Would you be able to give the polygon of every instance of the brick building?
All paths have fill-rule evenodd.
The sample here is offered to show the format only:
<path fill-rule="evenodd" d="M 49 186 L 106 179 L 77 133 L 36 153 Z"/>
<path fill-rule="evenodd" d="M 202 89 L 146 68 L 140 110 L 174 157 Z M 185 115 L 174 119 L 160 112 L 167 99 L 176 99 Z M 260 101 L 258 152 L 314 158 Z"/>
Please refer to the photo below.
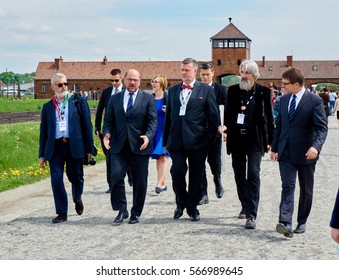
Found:
<path fill-rule="evenodd" d="M 150 81 L 154 75 L 161 74 L 167 77 L 170 86 L 175 84 L 181 81 L 179 68 L 181 61 L 143 61 L 137 62 L 109 61 L 105 56 L 102 61 L 94 62 L 69 62 L 65 61 L 60 57 L 51 62 L 40 62 L 36 70 L 36 74 L 34 78 L 34 83 L 36 98 L 51 98 L 54 94 L 50 87 L 50 77 L 57 72 L 61 72 L 65 74 L 68 80 L 70 89 L 78 88 L 82 91 L 99 90 L 99 98 L 101 90 L 110 85 L 110 72 L 113 68 L 117 68 L 121 69 L 123 73 L 130 68 L 136 68 L 141 74 L 141 88 L 146 89 L 151 89 Z M 230 17 L 229 22 L 227 26 L 210 38 L 212 51 L 212 57 L 211 62 L 214 68 L 216 81 L 227 86 L 237 82 L 239 71 L 239 65 L 243 59 L 251 59 L 250 46 L 252 41 L 233 24 Z M 339 60 L 323 61 L 325 60 L 303 61 L 294 61 L 292 56 L 287 56 L 285 61 L 266 61 L 265 56 L 263 56 L 261 61 L 257 61 L 260 72 L 259 84 L 267 85 L 271 82 L 280 86 L 281 77 L 282 73 L 290 67 L 295 67 L 300 69 L 304 72 L 306 80 L 306 87 L 310 89 L 313 84 L 324 83 L 332 83 L 339 84 Z"/>

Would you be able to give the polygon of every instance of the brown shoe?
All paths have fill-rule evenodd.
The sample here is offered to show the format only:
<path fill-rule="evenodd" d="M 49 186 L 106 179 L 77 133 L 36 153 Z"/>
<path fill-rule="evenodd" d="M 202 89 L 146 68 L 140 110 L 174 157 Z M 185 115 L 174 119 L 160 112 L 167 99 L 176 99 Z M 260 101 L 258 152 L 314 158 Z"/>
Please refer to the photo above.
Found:
<path fill-rule="evenodd" d="M 83 213 L 84 207 L 82 201 L 83 200 L 79 200 L 81 201 L 75 204 L 75 209 L 78 215 L 82 215 Z"/>
<path fill-rule="evenodd" d="M 256 226 L 255 222 L 253 218 L 248 218 L 246 222 L 245 227 L 247 229 L 255 229 L 256 227 Z"/>

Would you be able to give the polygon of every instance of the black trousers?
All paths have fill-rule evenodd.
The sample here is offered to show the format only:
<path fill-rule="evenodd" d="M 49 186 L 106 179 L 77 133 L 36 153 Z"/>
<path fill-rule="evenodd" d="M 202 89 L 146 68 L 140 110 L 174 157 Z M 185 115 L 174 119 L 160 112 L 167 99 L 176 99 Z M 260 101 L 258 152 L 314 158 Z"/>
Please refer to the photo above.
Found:
<path fill-rule="evenodd" d="M 239 133 L 237 141 L 238 145 L 231 154 L 232 158 L 232 165 L 234 172 L 234 176 L 237 188 L 238 197 L 242 205 L 242 207 L 246 209 L 246 218 L 252 218 L 256 219 L 259 204 L 260 192 L 260 169 L 262 156 L 262 152 L 257 142 L 254 134 L 246 134 L 242 135 Z"/>
<path fill-rule="evenodd" d="M 111 176 L 112 180 L 111 203 L 113 210 L 123 211 L 127 211 L 127 204 L 124 179 L 127 173 L 129 167 L 132 174 L 133 188 L 133 205 L 131 209 L 131 214 L 139 217 L 141 215 L 145 201 L 147 189 L 148 170 L 149 160 L 149 155 L 141 155 L 132 153 L 128 142 L 127 140 L 122 150 L 118 153 L 111 153 Z"/>
<path fill-rule="evenodd" d="M 179 151 L 173 152 L 171 153 L 172 165 L 170 171 L 172 178 L 172 184 L 173 188 L 176 198 L 176 204 L 178 208 L 187 209 L 187 213 L 191 215 L 195 213 L 199 214 L 197 207 L 202 195 L 202 190 L 201 186 L 204 167 L 207 154 L 207 146 L 202 149 L 198 151 L 188 151 L 183 149 Z M 189 181 L 187 190 L 186 175 L 188 169 L 189 175 L 188 177 Z"/>
<path fill-rule="evenodd" d="M 209 144 L 207 156 L 207 161 L 210 167 L 213 177 L 214 182 L 217 186 L 217 184 L 221 185 L 221 165 L 222 167 L 221 158 L 221 149 L 222 141 L 221 137 L 218 137 L 214 142 Z M 202 192 L 203 196 L 208 194 L 207 188 L 208 186 L 207 182 L 206 169 L 206 165 L 205 163 L 204 168 L 202 183 Z"/>
<path fill-rule="evenodd" d="M 298 205 L 298 211 L 297 220 L 298 224 L 302 224 L 306 223 L 311 210 L 313 198 L 314 176 L 316 162 L 312 162 L 308 164 L 302 165 L 291 164 L 288 149 L 287 147 L 282 154 L 279 163 L 280 174 L 282 183 L 282 189 L 280 207 L 279 222 L 287 223 L 292 224 L 293 215 L 294 209 L 294 196 L 296 185 L 296 176 L 298 175 L 299 182 L 300 188 L 300 193 Z"/>

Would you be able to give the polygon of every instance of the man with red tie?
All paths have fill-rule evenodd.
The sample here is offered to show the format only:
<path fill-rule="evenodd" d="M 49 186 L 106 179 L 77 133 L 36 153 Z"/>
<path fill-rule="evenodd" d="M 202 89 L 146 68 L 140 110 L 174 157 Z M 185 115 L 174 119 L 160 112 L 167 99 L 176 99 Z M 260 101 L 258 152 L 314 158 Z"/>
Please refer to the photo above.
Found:
<path fill-rule="evenodd" d="M 172 178 L 172 185 L 176 198 L 176 208 L 174 212 L 174 219 L 179 219 L 183 214 L 184 208 L 192 221 L 200 221 L 200 214 L 197 207 L 202 195 L 202 176 L 204 169 L 208 146 L 211 140 L 216 138 L 220 121 L 218 114 L 218 110 L 213 88 L 196 80 L 198 65 L 197 61 L 191 58 L 185 58 L 181 64 L 181 72 L 182 82 L 170 88 L 168 92 L 168 100 L 166 110 L 166 115 L 164 124 L 163 145 L 172 158 L 171 174 Z M 189 174 L 188 191 L 186 187 L 186 174 L 189 167 Z"/>

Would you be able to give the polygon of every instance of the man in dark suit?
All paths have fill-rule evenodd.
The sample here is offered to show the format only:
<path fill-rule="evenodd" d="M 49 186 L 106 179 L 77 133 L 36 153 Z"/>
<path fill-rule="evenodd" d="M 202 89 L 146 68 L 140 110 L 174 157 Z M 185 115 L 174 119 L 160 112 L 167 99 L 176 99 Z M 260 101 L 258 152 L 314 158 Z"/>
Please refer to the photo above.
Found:
<path fill-rule="evenodd" d="M 210 145 L 208 149 L 207 160 L 209 164 L 211 171 L 213 175 L 213 179 L 215 186 L 215 193 L 218 199 L 223 197 L 224 191 L 221 180 L 221 169 L 222 165 L 221 160 L 221 147 L 222 143 L 221 134 L 218 134 L 217 139 L 216 137 L 215 142 Z M 203 63 L 199 65 L 200 70 L 200 74 L 201 82 L 210 86 L 213 88 L 217 103 L 217 107 L 220 120 L 220 114 L 219 105 L 226 105 L 226 98 L 227 92 L 226 87 L 217 83 L 213 82 L 214 71 L 210 63 Z M 207 187 L 206 164 L 205 166 L 203 175 L 202 190 L 202 197 L 199 203 L 201 205 L 209 203 Z"/>
<path fill-rule="evenodd" d="M 101 127 L 103 115 L 104 110 L 106 112 L 111 96 L 119 92 L 124 90 L 122 82 L 121 69 L 112 69 L 110 73 L 111 75 L 111 83 L 112 85 L 104 89 L 100 98 L 97 109 L 96 113 L 95 122 L 95 133 L 101 142 L 103 151 L 106 157 L 106 170 L 107 182 L 109 187 L 106 193 L 111 193 L 111 187 L 112 189 L 111 180 L 111 173 L 110 175 L 111 167 L 111 162 L 110 153 L 105 147 L 103 143 L 103 137 Z M 128 180 L 131 187 L 132 185 L 131 176 L 128 171 Z"/>
<path fill-rule="evenodd" d="M 282 190 L 280 208 L 279 222 L 276 227 L 277 232 L 287 237 L 293 237 L 293 233 L 300 234 L 305 232 L 307 219 L 311 210 L 313 195 L 314 177 L 315 167 L 321 150 L 327 136 L 327 126 L 326 117 L 322 101 L 320 97 L 304 89 L 304 75 L 299 69 L 291 68 L 282 73 L 282 85 L 285 93 L 280 100 L 280 107 L 276 125 L 272 147 L 271 159 L 275 161 L 278 160 L 282 185 Z M 297 220 L 298 224 L 293 232 L 291 228 L 294 208 L 294 196 L 297 173 L 299 178 L 300 192 Z"/>
<path fill-rule="evenodd" d="M 339 245 L 339 188 L 337 194 L 332 214 L 332 217 L 330 223 L 331 231 L 331 235 L 334 241 L 336 241 Z"/>
<path fill-rule="evenodd" d="M 110 100 L 104 120 L 104 126 L 103 131 L 105 148 L 111 152 L 111 175 L 112 181 L 111 202 L 113 210 L 119 211 L 113 222 L 120 224 L 130 216 L 127 210 L 127 204 L 124 181 L 128 168 L 131 168 L 133 184 L 133 204 L 129 221 L 130 224 L 138 223 L 143 209 L 146 195 L 147 187 L 149 156 L 153 150 L 151 144 L 157 128 L 157 114 L 154 101 L 153 96 L 139 89 L 140 83 L 140 75 L 137 70 L 131 69 L 126 72 L 124 79 L 125 90 L 113 95 Z"/>
<path fill-rule="evenodd" d="M 225 135 L 225 140 L 227 140 L 227 153 L 232 155 L 232 163 L 238 196 L 242 206 L 240 213 L 238 217 L 242 219 L 246 218 L 245 229 L 255 229 L 260 193 L 260 170 L 261 160 L 264 153 L 269 151 L 271 142 L 273 137 L 274 122 L 271 101 L 271 90 L 255 82 L 259 76 L 259 72 L 258 65 L 252 60 L 244 60 L 240 65 L 239 70 L 241 78 L 240 84 L 229 86 L 227 96 L 227 103 L 224 115 L 224 124 L 227 128 Z"/>
<path fill-rule="evenodd" d="M 51 87 L 55 94 L 52 100 L 44 104 L 41 114 L 40 134 L 39 145 L 39 159 L 41 168 L 45 168 L 49 160 L 52 188 L 57 216 L 51 221 L 54 223 L 60 223 L 67 220 L 68 206 L 67 192 L 66 192 L 63 180 L 64 165 L 66 162 L 66 174 L 72 185 L 72 195 L 75 205 L 75 209 L 78 215 L 82 215 L 84 208 L 83 203 L 81 199 L 84 185 L 83 170 L 83 160 L 86 156 L 89 160 L 93 153 L 93 141 L 92 126 L 89 107 L 84 98 L 81 97 L 77 100 L 81 110 L 77 110 L 74 100 L 74 96 L 68 91 L 68 85 L 66 76 L 60 72 L 51 77 Z"/>
<path fill-rule="evenodd" d="M 173 189 L 176 196 L 176 203 L 177 207 L 174 213 L 174 219 L 179 219 L 183 214 L 185 208 L 192 221 L 200 221 L 200 215 L 197 206 L 202 196 L 202 176 L 204 169 L 208 146 L 212 138 L 216 138 L 220 121 L 213 88 L 196 80 L 196 76 L 198 67 L 197 61 L 191 58 L 188 58 L 182 61 L 181 68 L 182 83 L 175 85 L 169 89 L 163 137 L 163 145 L 167 151 L 171 154 L 172 162 L 171 171 Z M 186 189 L 187 159 L 189 166 L 189 175 L 188 192 Z"/>

